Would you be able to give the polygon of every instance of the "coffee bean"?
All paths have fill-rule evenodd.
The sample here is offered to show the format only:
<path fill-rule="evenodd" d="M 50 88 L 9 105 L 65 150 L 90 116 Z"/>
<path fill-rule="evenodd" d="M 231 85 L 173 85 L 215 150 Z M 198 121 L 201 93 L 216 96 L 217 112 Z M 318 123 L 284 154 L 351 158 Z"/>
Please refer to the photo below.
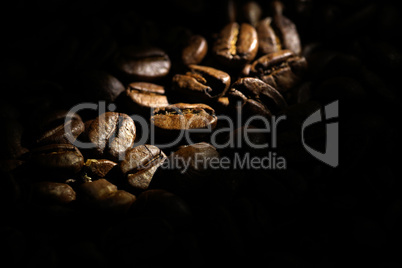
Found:
<path fill-rule="evenodd" d="M 213 109 L 207 105 L 203 104 L 198 104 L 176 103 L 178 104 L 173 104 L 166 107 L 155 109 L 154 113 L 151 119 L 153 124 L 158 128 L 169 130 L 196 129 L 210 127 L 214 128 L 216 126 L 217 120 Z"/>
<path fill-rule="evenodd" d="M 75 113 L 71 115 L 68 114 L 68 111 L 60 110 L 61 111 L 56 111 L 50 115 L 43 118 L 41 122 L 38 122 L 39 126 L 36 134 L 33 134 L 33 146 L 39 146 L 49 144 L 70 144 L 74 142 L 77 138 L 84 130 L 84 124 L 80 116 Z"/>
<path fill-rule="evenodd" d="M 154 174 L 158 168 L 166 159 L 166 155 L 157 147 L 153 145 L 148 145 L 146 144 L 135 147 L 131 149 L 126 152 L 125 158 L 119 165 L 120 169 L 128 183 L 132 187 L 136 190 L 146 190 L 151 182 Z"/>
<path fill-rule="evenodd" d="M 155 81 L 164 77 L 169 73 L 171 66 L 171 62 L 168 55 L 160 48 L 152 47 L 133 47 L 129 46 L 122 49 L 121 54 L 117 58 L 115 62 L 116 68 L 122 75 L 126 79 L 132 79 L 146 81 Z"/>
<path fill-rule="evenodd" d="M 234 83 L 228 94 L 231 107 L 236 107 L 240 103 L 241 106 L 245 113 L 246 117 L 253 115 L 261 115 L 268 118 L 272 115 L 277 113 L 283 109 L 288 105 L 282 95 L 274 88 L 268 84 L 263 82 L 259 79 L 250 77 L 241 78 Z"/>
<path fill-rule="evenodd" d="M 216 69 L 211 67 L 195 65 L 190 65 L 189 67 L 190 71 L 185 74 L 186 75 L 177 74 L 173 77 L 172 86 L 173 89 L 188 96 L 190 98 L 197 99 L 202 98 L 207 100 L 213 98 L 218 98 L 223 96 L 226 92 L 230 85 L 230 75 L 225 72 Z"/>
<path fill-rule="evenodd" d="M 230 68 L 238 68 L 243 66 L 254 59 L 257 53 L 258 49 L 258 40 L 257 33 L 254 27 L 247 23 L 243 23 L 240 25 L 235 22 L 226 25 L 221 31 L 218 38 L 215 43 L 213 48 L 213 52 L 219 61 L 226 66 Z"/>
<path fill-rule="evenodd" d="M 243 3 L 242 10 L 243 20 L 248 23 L 255 27 L 257 23 L 260 19 L 262 12 L 261 6 L 256 2 L 254 1 L 247 1 L 244 5 Z"/>
<path fill-rule="evenodd" d="M 95 179 L 104 178 L 105 178 L 114 167 L 118 164 L 108 159 L 87 159 L 87 160 L 84 165 L 84 169 L 88 176 Z"/>
<path fill-rule="evenodd" d="M 65 183 L 52 182 L 48 181 L 44 181 L 42 182 L 37 182 L 33 184 L 33 198 L 36 200 L 41 201 L 46 203 L 67 204 L 75 200 L 76 200 L 76 193 L 71 186 Z"/>
<path fill-rule="evenodd" d="M 28 162 L 34 170 L 38 171 L 38 175 L 42 177 L 67 178 L 74 175 L 80 171 L 84 164 L 84 159 L 81 153 L 78 148 L 70 144 L 51 144 L 43 146 L 31 150 L 31 154 Z"/>
<path fill-rule="evenodd" d="M 94 119 L 90 125 L 87 133 L 89 141 L 96 147 L 91 151 L 96 157 L 109 159 L 116 162 L 121 157 L 123 157 L 126 151 L 133 146 L 136 135 L 136 128 L 134 122 L 127 114 L 112 112 L 107 112 Z"/>
<path fill-rule="evenodd" d="M 304 57 L 295 56 L 294 53 L 289 50 L 280 50 L 280 51 L 267 54 L 259 58 L 252 63 L 250 71 L 250 76 L 255 76 L 259 78 L 263 81 L 272 86 L 282 93 L 289 91 L 299 84 L 302 78 L 306 71 L 307 67 L 307 63 Z"/>
<path fill-rule="evenodd" d="M 271 2 L 272 8 L 274 10 L 273 21 L 274 24 L 282 44 L 282 48 L 291 50 L 295 55 L 300 55 L 301 51 L 301 44 L 298 32 L 296 26 L 290 19 L 283 15 L 283 4 L 279 1 L 276 0 Z"/>
<path fill-rule="evenodd" d="M 127 88 L 123 94 L 122 100 L 124 107 L 124 109 L 131 113 L 139 114 L 149 116 L 151 109 L 154 108 L 163 107 L 169 105 L 168 100 L 166 96 L 164 87 L 153 83 L 145 82 L 134 82 L 129 84 Z"/>
<path fill-rule="evenodd" d="M 182 52 L 182 61 L 186 66 L 194 64 L 198 64 L 203 60 L 207 53 L 208 49 L 208 45 L 206 40 L 203 36 L 199 35 L 194 35 L 189 38 L 188 43 L 183 49 Z"/>
<path fill-rule="evenodd" d="M 79 186 L 79 192 L 80 198 L 81 198 L 88 200 L 97 201 L 104 199 L 112 194 L 118 190 L 116 185 L 112 184 L 108 180 L 104 179 L 100 179 L 92 182 L 87 182 Z"/>
<path fill-rule="evenodd" d="M 219 162 L 219 154 L 215 147 L 210 144 L 205 142 L 204 142 L 181 146 L 167 158 L 168 163 L 164 166 L 165 168 L 161 174 L 152 184 L 154 188 L 161 188 L 166 189 L 180 195 L 192 193 L 193 195 L 195 191 L 199 191 L 205 187 L 213 178 L 215 168 L 210 165 L 211 161 Z"/>
<path fill-rule="evenodd" d="M 281 44 L 279 39 L 271 25 L 272 23 L 272 19 L 271 17 L 267 17 L 257 23 L 256 30 L 258 35 L 259 53 L 262 55 L 268 54 L 270 53 L 279 51 L 281 48 Z"/>

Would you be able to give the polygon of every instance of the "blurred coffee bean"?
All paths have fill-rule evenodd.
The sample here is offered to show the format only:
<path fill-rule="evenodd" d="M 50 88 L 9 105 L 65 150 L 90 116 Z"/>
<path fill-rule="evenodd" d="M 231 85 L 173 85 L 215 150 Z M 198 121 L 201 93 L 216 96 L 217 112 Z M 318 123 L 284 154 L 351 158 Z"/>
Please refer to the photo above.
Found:
<path fill-rule="evenodd" d="M 277 89 L 277 90 L 283 94 L 294 89 L 294 87 L 300 83 L 307 69 L 307 63 L 304 57 L 295 56 L 295 54 L 289 50 L 280 50 L 280 51 L 267 54 L 257 59 L 251 64 L 250 75 L 258 77 L 263 81 Z"/>
<path fill-rule="evenodd" d="M 78 148 L 70 144 L 51 144 L 43 146 L 31 150 L 29 158 L 28 163 L 32 169 L 38 172 L 35 176 L 39 176 L 39 179 L 50 177 L 53 177 L 53 179 L 63 178 L 67 178 L 74 175 L 80 171 L 84 164 L 84 158 Z"/>
<path fill-rule="evenodd" d="M 207 41 L 203 36 L 199 35 L 194 35 L 189 38 L 187 45 L 183 48 L 181 58 L 182 56 L 182 61 L 186 66 L 191 65 L 195 65 L 201 63 L 205 56 L 206 56 L 208 49 L 208 45 Z"/>
<path fill-rule="evenodd" d="M 260 19 L 262 12 L 261 6 L 260 6 L 258 2 L 254 1 L 248 1 L 242 5 L 242 17 L 245 23 L 246 22 L 255 27 Z"/>
<path fill-rule="evenodd" d="M 117 161 L 124 156 L 125 152 L 133 146 L 136 135 L 136 128 L 134 122 L 126 113 L 107 112 L 94 119 L 86 131 L 89 140 L 95 147 L 91 152 L 97 157 L 103 157 L 113 161 Z"/>
<path fill-rule="evenodd" d="M 282 2 L 278 0 L 271 1 L 273 12 L 273 23 L 278 34 L 280 38 L 283 49 L 287 49 L 291 51 L 296 55 L 300 55 L 301 51 L 301 44 L 298 32 L 296 26 L 290 19 L 283 15 L 283 9 L 284 7 Z"/>
<path fill-rule="evenodd" d="M 38 124 L 38 128 L 36 133 L 26 133 L 26 135 L 33 135 L 27 139 L 33 138 L 32 144 L 28 144 L 31 146 L 39 146 L 51 144 L 72 144 L 77 138 L 84 130 L 84 124 L 80 116 L 75 113 L 71 115 L 66 111 L 62 110 L 58 110 L 44 117 Z"/>
<path fill-rule="evenodd" d="M 216 69 L 211 67 L 195 65 L 190 65 L 189 67 L 190 71 L 185 74 L 186 75 L 176 74 L 173 78 L 172 85 L 172 89 L 176 90 L 180 93 L 188 96 L 188 98 L 196 100 L 199 99 L 203 99 L 207 100 L 213 98 L 218 98 L 224 95 L 228 89 L 230 85 L 231 79 L 229 75 L 225 72 Z"/>
<path fill-rule="evenodd" d="M 183 195 L 189 195 L 201 192 L 210 183 L 213 185 L 213 181 L 216 175 L 215 171 L 220 168 L 220 156 L 215 147 L 208 143 L 202 142 L 189 145 L 180 146 L 177 150 L 168 156 L 166 160 L 167 162 L 161 167 L 161 171 L 151 184 L 152 188 L 161 188 L 166 189 L 174 193 Z"/>
<path fill-rule="evenodd" d="M 155 172 L 163 163 L 166 159 L 166 154 L 157 147 L 153 145 L 141 145 L 128 150 L 123 161 L 119 163 L 120 169 L 124 177 L 128 184 L 135 190 L 146 190 L 149 186 Z"/>
<path fill-rule="evenodd" d="M 171 62 L 169 56 L 162 49 L 154 47 L 144 47 L 146 48 L 128 46 L 123 48 L 120 53 L 117 57 L 115 61 L 115 65 L 118 71 L 122 76 L 124 80 L 128 80 L 145 81 L 151 82 L 156 81 L 164 77 L 169 73 L 171 66 Z"/>
<path fill-rule="evenodd" d="M 106 103 L 110 103 L 114 102 L 117 98 L 125 89 L 124 85 L 114 76 L 108 72 L 101 70 L 95 69 L 91 69 L 86 71 L 82 71 L 78 76 L 74 90 L 79 90 L 84 96 L 80 97 L 88 101 L 97 103 L 99 101 L 105 101 Z"/>
<path fill-rule="evenodd" d="M 41 182 L 37 182 L 33 184 L 33 198 L 38 201 L 46 203 L 67 204 L 75 200 L 76 200 L 76 193 L 71 186 L 67 185 L 69 184 L 54 182 L 45 181 Z"/>
<path fill-rule="evenodd" d="M 226 25 L 221 31 L 217 39 L 214 44 L 213 49 L 214 54 L 220 62 L 229 68 L 241 68 L 246 64 L 254 59 L 258 51 L 258 39 L 256 29 L 248 23 L 244 23 L 240 24 L 233 22 Z"/>
<path fill-rule="evenodd" d="M 148 117 L 150 115 L 151 109 L 168 106 L 169 104 L 165 91 L 164 87 L 156 84 L 145 82 L 134 82 L 130 83 L 124 92 L 121 97 L 121 101 L 124 108 L 129 113 L 143 115 Z"/>
<path fill-rule="evenodd" d="M 148 189 L 137 196 L 137 198 L 130 211 L 131 215 L 138 217 L 144 217 L 161 218 L 167 221 L 172 227 L 177 228 L 182 228 L 188 225 L 192 220 L 192 213 L 190 208 L 186 201 L 180 197 L 166 190 L 160 189 Z"/>

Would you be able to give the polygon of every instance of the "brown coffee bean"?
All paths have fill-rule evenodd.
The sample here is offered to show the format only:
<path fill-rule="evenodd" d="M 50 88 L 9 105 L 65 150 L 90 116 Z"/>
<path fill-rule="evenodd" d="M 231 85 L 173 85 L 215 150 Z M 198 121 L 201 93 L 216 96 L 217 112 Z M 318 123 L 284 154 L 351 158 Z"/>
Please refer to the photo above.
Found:
<path fill-rule="evenodd" d="M 226 25 L 221 31 L 218 38 L 215 43 L 213 48 L 213 52 L 220 62 L 230 68 L 238 68 L 243 66 L 254 59 L 257 53 L 258 49 L 258 40 L 257 33 L 254 27 L 247 23 L 243 23 L 240 25 L 235 22 Z"/>
<path fill-rule="evenodd" d="M 225 94 L 230 85 L 230 75 L 225 72 L 216 69 L 211 67 L 196 65 L 190 65 L 189 67 L 190 71 L 185 74 L 186 75 L 177 74 L 173 77 L 172 84 L 172 88 L 183 94 L 195 99 L 201 98 L 205 99 L 218 98 Z"/>
<path fill-rule="evenodd" d="M 259 58 L 252 63 L 250 71 L 250 76 L 255 76 L 259 78 L 263 81 L 277 89 L 279 92 L 284 93 L 292 89 L 301 82 L 301 79 L 305 73 L 307 69 L 307 63 L 304 57 L 295 56 L 294 53 L 289 50 L 280 50 L 280 51 L 267 54 Z"/>
<path fill-rule="evenodd" d="M 271 17 L 267 17 L 257 23 L 256 30 L 258 35 L 259 53 L 262 55 L 268 54 L 274 52 L 281 50 L 281 43 L 279 38 L 272 27 L 272 19 Z"/>
<path fill-rule="evenodd" d="M 121 171 L 124 175 L 129 185 L 136 190 L 146 190 L 151 182 L 154 174 L 158 168 L 166 159 L 166 154 L 157 147 L 153 145 L 148 145 L 146 144 L 135 147 L 131 149 L 126 152 L 125 158 L 119 165 Z"/>
<path fill-rule="evenodd" d="M 109 182 L 108 180 L 104 179 L 100 179 L 92 182 L 88 182 L 84 183 L 79 186 L 79 196 L 85 200 L 98 201 L 106 198 L 117 191 L 117 186 Z"/>
<path fill-rule="evenodd" d="M 121 74 L 127 79 L 128 78 L 145 81 L 155 81 L 165 76 L 169 73 L 171 66 L 171 62 L 168 56 L 162 49 L 154 47 L 144 47 L 146 48 L 134 47 L 129 46 L 122 49 L 121 54 L 117 58 L 115 62 L 116 67 Z"/>
<path fill-rule="evenodd" d="M 60 204 L 67 204 L 75 200 L 76 200 L 76 193 L 71 186 L 65 183 L 52 182 L 48 181 L 41 182 L 37 182 L 33 184 L 33 198 L 36 200 L 49 203 L 50 202 Z"/>
<path fill-rule="evenodd" d="M 239 103 L 239 102 L 247 117 L 253 115 L 261 115 L 269 118 L 272 115 L 277 113 L 283 109 L 288 105 L 282 95 L 273 87 L 257 78 L 247 77 L 245 78 L 241 78 L 234 83 L 228 94 L 231 107 L 236 107 Z"/>
<path fill-rule="evenodd" d="M 40 173 L 38 174 L 44 177 L 52 176 L 56 176 L 59 178 L 67 178 L 79 172 L 84 164 L 84 158 L 78 148 L 70 144 L 50 144 L 52 145 L 47 145 L 36 148 L 31 151 L 31 155 L 29 161 L 30 165 Z"/>
<path fill-rule="evenodd" d="M 280 1 L 276 0 L 271 2 L 272 8 L 274 13 L 273 18 L 273 22 L 275 26 L 276 31 L 281 41 L 282 49 L 288 49 L 292 51 L 296 55 L 300 55 L 302 50 L 299 36 L 296 25 L 288 18 L 283 15 L 283 5 Z"/>
<path fill-rule="evenodd" d="M 167 158 L 168 163 L 165 166 L 169 168 L 163 169 L 162 175 L 156 178 L 152 185 L 155 188 L 163 188 L 178 194 L 186 194 L 193 193 L 200 190 L 207 185 L 207 183 L 213 179 L 214 172 L 219 166 L 219 159 L 220 155 L 216 148 L 210 144 L 205 142 L 202 142 L 193 144 L 181 146 Z M 210 166 L 213 160 L 216 166 Z"/>
<path fill-rule="evenodd" d="M 116 213 L 124 213 L 128 212 L 132 205 L 136 200 L 136 196 L 124 190 L 118 190 L 115 192 L 103 199 L 98 201 L 96 205 L 96 207 L 103 211 L 106 211 Z"/>
<path fill-rule="evenodd" d="M 163 107 L 169 105 L 167 97 L 165 94 L 165 90 L 164 87 L 153 83 L 145 82 L 134 82 L 129 84 L 127 88 L 123 94 L 122 101 L 125 109 L 130 113 L 145 115 L 149 116 L 150 110 L 153 108 Z"/>
<path fill-rule="evenodd" d="M 93 151 L 95 157 L 103 157 L 116 162 L 121 157 L 123 157 L 126 151 L 133 146 L 136 135 L 136 128 L 134 122 L 127 114 L 112 112 L 107 112 L 94 119 L 90 125 L 87 133 L 89 141 L 93 143 L 95 147 Z"/>
<path fill-rule="evenodd" d="M 206 40 L 203 36 L 199 35 L 194 35 L 189 38 L 188 43 L 183 49 L 182 52 L 182 61 L 186 66 L 194 64 L 198 64 L 203 60 L 207 53 L 208 49 L 208 45 Z"/>
<path fill-rule="evenodd" d="M 260 19 L 262 12 L 261 6 L 256 2 L 254 1 L 247 1 L 242 7 L 242 13 L 244 21 L 250 24 L 255 27 Z"/>
<path fill-rule="evenodd" d="M 87 160 L 84 165 L 84 168 L 88 176 L 92 178 L 105 178 L 108 174 L 117 164 L 117 163 L 107 159 L 87 159 Z"/>
<path fill-rule="evenodd" d="M 155 109 L 152 117 L 151 118 L 151 122 L 157 129 L 161 129 L 169 131 L 185 130 L 192 129 L 201 129 L 210 127 L 214 129 L 217 123 L 217 118 L 214 111 L 210 106 L 203 104 L 199 104 L 177 103 L 178 104 L 173 104 L 166 107 L 160 108 Z"/>
<path fill-rule="evenodd" d="M 68 111 L 60 110 L 62 111 L 57 111 L 42 119 L 42 120 L 39 124 L 38 134 L 34 135 L 34 145 L 39 146 L 49 144 L 69 144 L 75 141 L 78 136 L 83 132 L 85 127 L 83 122 L 80 116 L 75 113 L 68 117 Z"/>

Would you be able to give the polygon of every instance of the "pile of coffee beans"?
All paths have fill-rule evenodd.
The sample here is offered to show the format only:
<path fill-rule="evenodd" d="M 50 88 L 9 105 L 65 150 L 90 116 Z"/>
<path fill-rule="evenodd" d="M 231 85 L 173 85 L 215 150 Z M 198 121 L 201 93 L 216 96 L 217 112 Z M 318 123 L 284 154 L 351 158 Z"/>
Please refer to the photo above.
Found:
<path fill-rule="evenodd" d="M 397 112 L 400 106 L 399 75 L 402 65 L 402 13 L 393 1 L 355 0 L 267 0 L 177 1 L 83 1 L 17 1 L 4 10 L 8 15 L 2 26 L 4 52 L 1 58 L 1 144 L 0 207 L 2 215 L 0 237 L 2 263 L 12 266 L 47 267 L 68 267 L 82 265 L 101 267 L 144 267 L 232 265 L 279 267 L 340 267 L 347 264 L 359 267 L 401 267 L 399 242 L 402 238 L 402 182 L 397 179 L 400 141 Z"/>

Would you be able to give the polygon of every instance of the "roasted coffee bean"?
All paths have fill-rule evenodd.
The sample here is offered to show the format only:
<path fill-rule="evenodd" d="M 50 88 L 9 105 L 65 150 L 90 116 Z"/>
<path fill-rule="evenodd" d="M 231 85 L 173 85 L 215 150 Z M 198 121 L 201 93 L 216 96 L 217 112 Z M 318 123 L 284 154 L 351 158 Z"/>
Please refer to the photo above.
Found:
<path fill-rule="evenodd" d="M 223 96 L 229 88 L 231 79 L 229 74 L 211 67 L 195 65 L 190 65 L 189 68 L 191 70 L 184 75 L 180 74 L 176 74 L 173 78 L 172 83 L 172 88 L 177 91 L 195 99 L 203 98 L 207 100 L 213 98 L 218 98 Z"/>
<path fill-rule="evenodd" d="M 195 64 L 199 64 L 203 60 L 207 53 L 208 49 L 208 45 L 206 40 L 203 36 L 199 35 L 194 35 L 189 38 L 188 43 L 183 49 L 182 52 L 182 56 L 181 54 L 183 64 L 187 66 L 190 65 Z"/>
<path fill-rule="evenodd" d="M 256 2 L 254 1 L 247 1 L 242 7 L 242 15 L 243 19 L 245 22 L 250 24 L 255 27 L 260 19 L 262 12 L 261 6 Z"/>
<path fill-rule="evenodd" d="M 154 47 L 148 47 L 142 48 L 129 46 L 122 49 L 121 54 L 117 58 L 115 62 L 116 67 L 125 79 L 132 79 L 146 81 L 150 82 L 155 81 L 164 77 L 169 73 L 171 66 L 171 62 L 168 55 L 162 49 Z"/>
<path fill-rule="evenodd" d="M 107 112 L 94 119 L 90 125 L 87 133 L 89 141 L 93 144 L 95 148 L 92 151 L 94 155 L 99 158 L 103 157 L 110 160 L 115 161 L 119 160 L 120 157 L 123 157 L 126 151 L 133 146 L 136 135 L 136 128 L 134 122 L 127 114 L 112 112 Z"/>
<path fill-rule="evenodd" d="M 87 159 L 83 167 L 88 176 L 95 179 L 103 178 L 107 177 L 107 176 L 116 165 L 117 167 L 117 163 L 107 159 Z"/>
<path fill-rule="evenodd" d="M 37 132 L 37 134 L 33 134 L 33 138 L 34 140 L 32 146 L 40 146 L 50 144 L 70 144 L 74 142 L 77 138 L 84 130 L 85 126 L 80 116 L 75 113 L 71 115 L 68 114 L 68 111 L 61 110 L 55 112 L 44 118 L 38 123 L 39 125 Z"/>
<path fill-rule="evenodd" d="M 65 183 L 54 182 L 46 181 L 41 182 L 37 182 L 33 184 L 33 196 L 34 200 L 36 200 L 47 203 L 66 204 L 76 200 L 76 193 L 72 187 Z"/>
<path fill-rule="evenodd" d="M 79 186 L 79 190 L 78 194 L 83 203 L 90 208 L 99 209 L 97 210 L 119 213 L 128 211 L 129 209 L 136 199 L 136 197 L 128 192 L 122 190 L 118 190 L 117 186 L 111 183 L 105 179 L 101 179 L 91 182 L 87 182 Z"/>
<path fill-rule="evenodd" d="M 191 222 L 192 214 L 191 210 L 189 206 L 186 201 L 179 196 L 168 191 L 163 189 L 149 189 L 139 194 L 130 211 L 132 215 L 136 215 L 140 217 L 154 217 L 161 218 L 165 220 L 174 227 L 183 227 L 187 225 Z"/>
<path fill-rule="evenodd" d="M 84 164 L 84 158 L 78 148 L 70 144 L 50 144 L 33 149 L 30 153 L 29 163 L 32 167 L 34 169 L 40 172 L 38 175 L 42 177 L 54 177 L 55 179 L 60 178 L 67 178 L 74 175 L 80 171 Z"/>
<path fill-rule="evenodd" d="M 155 108 L 162 107 L 169 105 L 167 97 L 165 94 L 165 90 L 164 87 L 153 83 L 145 82 L 134 82 L 130 83 L 125 91 L 122 95 L 122 100 L 124 108 L 128 113 L 132 113 L 144 115 L 149 116 L 151 109 Z"/>
<path fill-rule="evenodd" d="M 219 154 L 216 148 L 208 143 L 202 142 L 189 145 L 185 145 L 181 146 L 167 158 L 168 163 L 164 166 L 165 168 L 161 174 L 155 180 L 152 184 L 154 188 L 160 188 L 167 189 L 178 194 L 186 194 L 198 191 L 207 185 L 207 183 L 213 179 L 214 171 L 219 165 Z M 211 167 L 212 160 L 217 166 Z"/>
<path fill-rule="evenodd" d="M 248 77 L 244 78 L 241 78 L 232 85 L 232 87 L 228 93 L 230 105 L 235 108 L 239 103 L 246 114 L 246 116 L 255 115 L 261 115 L 269 118 L 272 115 L 276 114 L 287 106 L 286 102 L 282 95 L 273 87 L 257 78 Z"/>
<path fill-rule="evenodd" d="M 256 29 L 258 36 L 259 52 L 262 56 L 263 55 L 275 52 L 281 50 L 281 43 L 279 38 L 276 34 L 271 24 L 272 24 L 272 19 L 271 17 L 267 17 L 257 23 Z"/>
<path fill-rule="evenodd" d="M 163 108 L 159 108 L 155 109 L 151 118 L 151 124 L 155 127 L 155 131 L 163 138 L 165 134 L 170 137 L 177 137 L 180 133 L 180 131 L 185 131 L 197 129 L 203 129 L 212 130 L 216 127 L 217 119 L 214 109 L 207 105 L 203 104 L 199 104 L 177 103 L 178 104 L 173 104 Z M 204 133 L 194 133 L 195 135 L 199 134 L 201 137 L 207 133 L 203 132 Z"/>
<path fill-rule="evenodd" d="M 77 83 L 76 87 L 83 91 L 84 99 L 91 102 L 105 101 L 108 103 L 114 102 L 119 95 L 125 90 L 125 88 L 121 81 L 111 74 L 105 71 L 99 70 L 91 70 L 80 73 Z"/>
<path fill-rule="evenodd" d="M 135 190 L 146 190 L 151 182 L 154 175 L 159 166 L 163 164 L 166 159 L 166 154 L 157 147 L 153 145 L 148 145 L 146 144 L 135 147 L 131 149 L 126 152 L 125 159 L 121 162 L 119 164 L 120 169 L 128 183 Z"/>
<path fill-rule="evenodd" d="M 258 39 L 256 29 L 248 23 L 243 23 L 240 25 L 235 22 L 226 25 L 221 31 L 217 39 L 214 44 L 213 51 L 214 54 L 220 62 L 229 68 L 241 68 L 246 64 L 254 59 L 258 51 Z"/>
<path fill-rule="evenodd" d="M 294 53 L 289 50 L 280 50 L 280 51 L 267 54 L 259 58 L 252 63 L 250 71 L 250 76 L 255 76 L 259 78 L 263 81 L 277 89 L 277 90 L 283 94 L 288 91 L 289 91 L 299 84 L 307 69 L 307 63 L 304 57 L 295 56 Z"/>
<path fill-rule="evenodd" d="M 283 15 L 283 4 L 280 0 L 275 0 L 271 2 L 274 15 L 273 16 L 273 22 L 275 26 L 276 31 L 281 41 L 281 45 L 282 49 L 288 49 L 292 51 L 296 55 L 300 55 L 301 51 L 302 52 L 300 38 L 296 26 L 290 19 Z"/>

